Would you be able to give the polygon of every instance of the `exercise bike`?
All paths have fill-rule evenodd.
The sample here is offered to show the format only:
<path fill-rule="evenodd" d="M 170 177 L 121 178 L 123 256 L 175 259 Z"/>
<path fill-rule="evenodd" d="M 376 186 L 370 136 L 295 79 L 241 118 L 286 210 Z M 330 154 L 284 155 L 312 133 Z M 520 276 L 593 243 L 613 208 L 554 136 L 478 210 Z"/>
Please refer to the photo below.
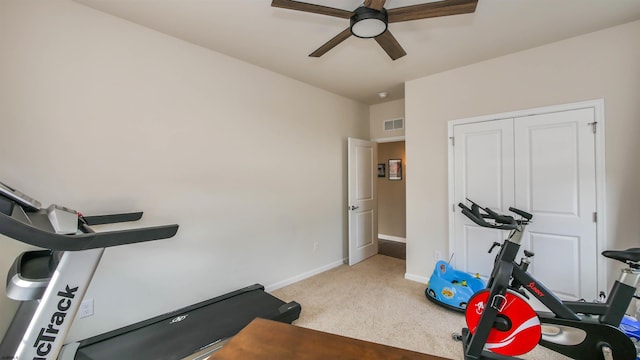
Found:
<path fill-rule="evenodd" d="M 636 350 L 633 343 L 618 327 L 636 291 L 640 276 L 640 247 L 621 251 L 604 251 L 601 255 L 628 264 L 614 284 L 606 302 L 562 301 L 553 292 L 527 272 L 533 253 L 526 251 L 519 263 L 515 262 L 526 225 L 531 221 L 533 215 L 515 208 L 509 208 L 518 218 L 496 213 L 469 200 L 472 208 L 460 203 L 461 212 L 479 226 L 511 231 L 502 244 L 495 242 L 489 251 L 500 245 L 500 250 L 495 259 L 493 269 L 485 289 L 475 294 L 469 301 L 465 315 L 468 327 L 463 329 L 461 334 L 453 334 L 453 338 L 463 342 L 464 359 L 510 359 L 528 352 L 538 344 L 574 359 L 589 360 L 635 360 Z M 535 312 L 524 298 L 531 294 L 552 312 Z"/>

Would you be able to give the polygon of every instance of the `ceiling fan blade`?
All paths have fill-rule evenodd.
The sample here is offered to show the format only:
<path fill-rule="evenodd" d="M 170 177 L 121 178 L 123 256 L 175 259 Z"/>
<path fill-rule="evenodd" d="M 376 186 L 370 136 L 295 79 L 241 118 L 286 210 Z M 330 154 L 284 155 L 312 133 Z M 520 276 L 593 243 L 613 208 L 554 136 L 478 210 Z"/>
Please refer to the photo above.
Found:
<path fill-rule="evenodd" d="M 475 12 L 478 0 L 443 0 L 443 1 L 421 4 L 391 9 L 387 10 L 388 18 L 388 23 L 416 20 L 420 19 L 445 16 L 469 13 Z"/>
<path fill-rule="evenodd" d="M 352 35 L 350 28 L 348 28 L 343 31 L 334 37 L 326 43 L 309 55 L 311 57 L 319 57 L 323 55 L 330 50 L 345 40 Z"/>
<path fill-rule="evenodd" d="M 364 7 L 370 8 L 372 9 L 379 10 L 379 11 L 383 9 L 385 4 L 386 0 L 365 0 L 364 3 Z"/>
<path fill-rule="evenodd" d="M 406 55 L 405 51 L 388 29 L 385 32 L 374 38 L 378 43 L 385 51 L 389 55 L 392 60 L 395 60 Z"/>
<path fill-rule="evenodd" d="M 289 0 L 272 0 L 271 7 L 276 7 L 307 12 L 343 18 L 349 19 L 353 14 L 351 11 L 343 10 L 320 5 L 306 3 L 297 1 Z"/>

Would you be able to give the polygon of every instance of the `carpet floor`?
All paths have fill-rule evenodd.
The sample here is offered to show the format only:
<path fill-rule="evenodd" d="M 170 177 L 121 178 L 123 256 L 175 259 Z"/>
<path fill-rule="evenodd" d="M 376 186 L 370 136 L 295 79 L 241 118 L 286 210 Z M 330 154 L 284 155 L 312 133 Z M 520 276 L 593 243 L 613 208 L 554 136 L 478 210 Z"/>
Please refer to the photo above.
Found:
<path fill-rule="evenodd" d="M 300 317 L 294 325 L 373 342 L 453 359 L 463 359 L 461 343 L 453 340 L 451 334 L 460 331 L 465 324 L 464 315 L 444 309 L 428 301 L 424 296 L 425 284 L 404 279 L 405 261 L 384 255 L 377 255 L 353 266 L 344 265 L 296 283 L 274 291 L 274 295 L 285 301 L 296 301 L 301 304 L 302 310 Z M 539 360 L 569 359 L 540 347 L 520 357 L 524 359 Z"/>

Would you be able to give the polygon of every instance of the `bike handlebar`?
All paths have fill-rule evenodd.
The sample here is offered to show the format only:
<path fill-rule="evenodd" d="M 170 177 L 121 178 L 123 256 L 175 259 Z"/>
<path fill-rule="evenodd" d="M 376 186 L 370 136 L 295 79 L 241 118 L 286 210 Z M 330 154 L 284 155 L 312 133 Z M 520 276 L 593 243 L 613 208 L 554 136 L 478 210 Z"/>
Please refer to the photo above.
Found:
<path fill-rule="evenodd" d="M 471 209 L 462 203 L 457 204 L 462 209 L 462 213 L 479 226 L 496 229 L 507 230 L 513 230 L 519 225 L 526 224 L 531 220 L 532 216 L 531 214 L 516 208 L 511 207 L 508 209 L 524 218 L 524 220 L 515 220 L 512 216 L 499 214 L 492 210 L 481 206 L 469 199 L 466 200 L 472 203 Z M 494 222 L 488 222 L 483 219 L 490 219 Z M 481 209 L 484 213 L 480 213 Z"/>
<path fill-rule="evenodd" d="M 510 216 L 506 215 L 502 215 L 495 212 L 489 208 L 484 208 L 484 209 L 489 215 L 489 217 L 499 223 L 504 224 L 509 224 L 509 225 L 513 224 L 517 225 L 517 224 L 514 218 Z"/>
<path fill-rule="evenodd" d="M 509 211 L 513 212 L 519 215 L 524 218 L 528 221 L 532 219 L 533 215 L 529 213 L 519 209 L 513 207 L 509 207 Z"/>
<path fill-rule="evenodd" d="M 472 206 L 476 212 L 470 209 L 465 205 L 459 202 L 458 206 L 462 209 L 462 213 L 475 223 L 480 226 L 490 228 L 506 230 L 510 230 L 515 229 L 517 225 L 514 219 L 512 222 L 506 221 L 507 219 L 503 217 L 500 217 L 501 220 L 504 220 L 504 224 L 497 219 L 491 217 L 491 214 L 480 214 L 476 206 Z M 495 223 L 490 223 L 484 220 L 484 218 L 491 218 L 497 222 Z"/>

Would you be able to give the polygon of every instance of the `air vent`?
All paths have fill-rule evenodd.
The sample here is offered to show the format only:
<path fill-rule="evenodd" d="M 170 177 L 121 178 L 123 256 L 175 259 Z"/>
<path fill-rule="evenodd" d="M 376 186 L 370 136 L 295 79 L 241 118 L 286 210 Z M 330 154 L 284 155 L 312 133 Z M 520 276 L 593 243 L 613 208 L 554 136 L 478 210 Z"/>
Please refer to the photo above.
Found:
<path fill-rule="evenodd" d="M 404 129 L 404 119 L 401 118 L 399 119 L 388 120 L 384 121 L 384 130 L 387 131 L 400 129 Z"/>

